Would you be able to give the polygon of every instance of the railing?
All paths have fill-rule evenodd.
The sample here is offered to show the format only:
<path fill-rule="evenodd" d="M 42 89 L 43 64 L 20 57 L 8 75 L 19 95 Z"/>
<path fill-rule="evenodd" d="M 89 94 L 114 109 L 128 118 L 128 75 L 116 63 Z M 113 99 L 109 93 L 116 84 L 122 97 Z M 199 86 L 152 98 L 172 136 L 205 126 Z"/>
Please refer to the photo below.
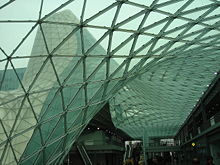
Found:
<path fill-rule="evenodd" d="M 213 129 L 211 128 L 217 126 L 215 125 L 220 123 L 220 112 L 217 113 L 209 119 L 204 122 L 200 125 L 196 127 L 195 126 L 192 132 L 191 131 L 192 135 L 190 138 L 190 133 L 186 134 L 184 138 L 182 136 L 181 141 L 182 143 L 181 144 L 185 143 L 190 140 L 194 138 L 195 137 L 199 136 L 208 130 Z"/>
<path fill-rule="evenodd" d="M 145 151 L 148 152 L 176 152 L 180 151 L 180 146 L 158 146 L 150 147 L 150 146 L 146 148 Z"/>

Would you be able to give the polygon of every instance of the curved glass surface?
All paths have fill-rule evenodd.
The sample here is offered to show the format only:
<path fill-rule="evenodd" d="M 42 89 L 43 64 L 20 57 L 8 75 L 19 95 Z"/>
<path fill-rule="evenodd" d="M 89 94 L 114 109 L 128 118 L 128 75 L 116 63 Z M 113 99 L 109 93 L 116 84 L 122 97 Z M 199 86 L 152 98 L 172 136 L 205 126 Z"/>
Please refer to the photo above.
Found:
<path fill-rule="evenodd" d="M 101 2 L 97 0 L 56 0 L 52 1 L 46 0 L 28 0 L 9 1 L 0 2 L 0 135 L 0 164 L 60 164 L 77 138 L 92 118 L 106 103 L 110 101 L 111 113 L 114 124 L 134 138 L 146 137 L 155 136 L 170 136 L 174 135 L 200 98 L 220 68 L 219 48 L 220 32 L 219 25 L 220 3 L 216 0 L 151 0 L 147 1 L 143 0 L 105 0 Z"/>

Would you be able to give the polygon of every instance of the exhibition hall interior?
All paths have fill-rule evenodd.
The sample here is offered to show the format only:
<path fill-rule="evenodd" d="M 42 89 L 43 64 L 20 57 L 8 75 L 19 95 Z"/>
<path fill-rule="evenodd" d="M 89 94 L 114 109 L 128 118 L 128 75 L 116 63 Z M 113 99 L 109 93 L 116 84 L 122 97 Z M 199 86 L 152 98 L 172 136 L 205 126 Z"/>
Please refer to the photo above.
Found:
<path fill-rule="evenodd" d="M 0 5 L 0 165 L 192 165 L 220 165 L 220 0 L 214 0 L 47 0 L 1 0 Z"/>

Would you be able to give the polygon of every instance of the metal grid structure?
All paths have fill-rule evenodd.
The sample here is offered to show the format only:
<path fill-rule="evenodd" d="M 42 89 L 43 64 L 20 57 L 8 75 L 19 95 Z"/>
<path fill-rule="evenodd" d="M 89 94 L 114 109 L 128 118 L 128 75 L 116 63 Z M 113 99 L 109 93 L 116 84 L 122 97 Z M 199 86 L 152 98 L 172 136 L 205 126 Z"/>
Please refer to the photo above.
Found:
<path fill-rule="evenodd" d="M 145 132 L 145 137 L 173 135 L 189 114 L 220 68 L 219 48 L 220 44 L 220 18 L 220 2 L 216 0 L 152 0 L 148 1 L 142 0 L 105 0 L 101 2 L 97 0 L 73 0 L 61 1 L 35 0 L 31 2 L 25 0 L 21 1 L 4 1 L 0 3 L 0 15 L 1 37 L 0 54 L 0 69 L 3 70 L 0 81 L 0 164 L 61 164 L 74 142 L 95 114 L 110 100 L 112 118 L 115 126 L 125 131 L 135 138 L 142 137 Z M 14 84 L 13 89 L 8 87 L 6 78 L 11 76 Z M 20 67 L 26 68 L 24 75 L 20 76 L 18 71 Z"/>

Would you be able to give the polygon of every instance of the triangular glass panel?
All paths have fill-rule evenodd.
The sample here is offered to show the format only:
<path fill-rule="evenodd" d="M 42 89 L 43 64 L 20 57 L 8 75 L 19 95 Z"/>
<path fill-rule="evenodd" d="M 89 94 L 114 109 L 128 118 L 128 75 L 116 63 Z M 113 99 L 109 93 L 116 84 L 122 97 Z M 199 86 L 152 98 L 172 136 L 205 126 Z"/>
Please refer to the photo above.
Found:
<path fill-rule="evenodd" d="M 147 58 L 147 59 L 143 61 L 142 67 L 146 67 L 148 65 L 152 62 L 156 61 L 157 60 L 153 57 L 149 57 L 151 58 Z"/>
<path fill-rule="evenodd" d="M 47 63 L 50 63 L 54 65 L 54 68 L 51 69 L 51 73 L 52 72 L 57 75 L 58 78 L 61 84 L 63 83 L 66 77 L 70 76 L 69 73 L 70 75 L 69 71 L 70 72 L 73 67 L 74 69 L 75 64 L 78 62 L 78 58 L 66 57 L 59 56 L 55 56 Z"/>
<path fill-rule="evenodd" d="M 105 38 L 105 39 L 101 41 L 99 45 L 104 49 L 104 51 L 102 50 L 103 52 L 104 53 L 99 55 L 105 55 L 109 54 L 110 51 L 111 53 L 111 45 L 110 40 L 110 36 L 108 35 L 109 36 Z M 101 48 L 99 52 L 101 53 Z M 97 50 L 98 52 L 98 49 Z"/>
<path fill-rule="evenodd" d="M 93 78 L 94 76 L 98 78 L 98 77 L 102 79 L 105 79 L 106 70 L 105 68 L 106 64 L 105 60 L 104 60 L 101 58 L 87 58 L 85 62 L 86 62 L 86 67 L 85 65 L 86 69 L 85 67 L 86 71 L 86 77 L 90 79 L 94 79 L 93 80 L 97 78 Z"/>
<path fill-rule="evenodd" d="M 11 83 L 15 84 L 13 85 L 14 87 L 10 89 L 21 89 L 22 86 L 23 85 L 25 87 L 23 83 L 22 82 L 22 80 L 26 70 L 25 64 L 26 65 L 28 61 L 28 59 L 12 59 L 10 64 L 9 62 L 8 65 L 7 69 L 8 69 L 5 74 L 6 78 L 5 76 L 5 81 L 8 81 L 8 76 L 12 77 L 11 79 L 15 80 L 13 81 L 15 82 L 11 81 L 13 82 L 8 82 L 9 84 L 13 84 Z M 13 71 L 14 73 L 11 72 Z M 22 83 L 22 85 L 20 84 Z"/>
<path fill-rule="evenodd" d="M 14 58 L 16 59 L 12 59 L 11 62 L 8 67 L 10 70 L 14 70 L 14 79 L 17 79 L 17 83 L 19 83 L 19 87 L 15 89 L 21 89 L 22 87 L 22 85 L 25 89 L 27 88 L 26 84 L 25 84 L 22 82 L 27 69 L 27 64 L 29 60 L 29 58 Z"/>
<path fill-rule="evenodd" d="M 1 46 L 3 50 L 7 53 L 11 54 L 23 39 L 28 33 L 34 25 L 33 23 L 26 24 L 24 23 L 1 23 L 1 27 L 0 34 L 4 40 L 1 40 Z M 30 44 L 31 43 L 27 42 L 22 43 L 24 44 L 22 53 L 24 53 L 27 55 L 30 51 Z M 30 35 L 36 31 L 31 31 L 33 32 L 28 35 L 31 37 L 26 40 L 29 41 L 33 43 L 33 39 L 34 35 Z M 24 56 L 24 54 L 17 54 L 17 56 Z M 27 50 L 24 49 L 26 46 Z M 17 52 L 20 53 L 21 53 L 21 51 Z M 11 44 L 8 44 L 9 43 Z"/>
<path fill-rule="evenodd" d="M 191 34 L 185 36 L 188 36 L 186 37 L 183 36 L 184 41 L 185 40 L 194 42 L 194 40 L 203 32 L 197 33 L 192 32 Z"/>
<path fill-rule="evenodd" d="M 14 130 L 14 134 L 18 134 L 23 131 L 30 129 L 30 127 L 36 124 L 37 122 L 32 111 L 28 102 L 26 101 L 24 105 L 20 114 L 20 116 L 17 122 Z M 24 137 L 27 133 L 27 137 L 29 134 L 29 132 L 24 132 Z"/>
<path fill-rule="evenodd" d="M 21 160 L 31 156 L 31 155 L 35 155 L 33 154 L 38 152 L 36 151 L 40 151 L 42 147 L 43 143 L 42 145 L 43 142 L 41 140 L 41 134 L 39 130 L 39 128 L 35 129 L 35 130 L 31 138 L 25 148 L 25 150 L 22 155 Z M 22 137 L 22 136 L 23 135 L 19 136 Z"/>
<path fill-rule="evenodd" d="M 39 44 L 36 36 L 40 36 L 38 35 L 40 34 L 36 35 L 37 31 L 37 30 L 38 25 L 30 34 L 29 33 L 26 39 L 22 41 L 19 41 L 20 43 L 19 47 L 15 47 L 17 48 L 13 50 L 12 61 L 15 68 L 26 68 L 30 59 L 38 57 L 42 57 L 44 55 L 45 57 L 45 53 L 42 53 L 41 50 L 38 49 L 40 48 L 36 48 L 40 45 Z M 19 33 L 21 32 L 17 30 L 17 33 Z M 28 30 L 26 30 L 26 33 L 28 33 Z M 42 50 L 44 48 L 43 46 Z M 36 51 L 37 49 L 38 51 Z"/>
<path fill-rule="evenodd" d="M 107 97 L 114 95 L 112 93 L 112 89 L 116 88 L 115 87 L 115 85 L 117 85 L 119 81 L 120 80 L 113 80 L 109 82 L 106 90 L 106 96 L 109 96 Z"/>
<path fill-rule="evenodd" d="M 17 158 L 19 159 L 22 155 L 27 144 L 29 140 L 29 139 L 27 140 L 26 136 L 20 136 L 18 137 L 17 137 L 12 140 L 12 144 L 14 152 Z"/>
<path fill-rule="evenodd" d="M 141 23 L 145 13 L 143 12 L 142 14 L 137 17 L 135 15 L 135 18 L 133 19 L 130 18 L 132 17 L 125 19 L 129 21 L 127 22 L 121 26 L 118 27 L 122 29 L 134 30 L 138 30 L 139 27 Z M 138 13 L 141 11 L 140 8 Z M 120 23 L 119 24 L 120 26 Z"/>
<path fill-rule="evenodd" d="M 65 58 L 67 59 L 65 60 L 70 59 L 66 62 L 71 61 L 71 57 L 73 57 L 76 55 L 80 55 L 79 51 L 80 47 L 79 30 L 76 31 L 75 27 L 58 26 L 56 25 L 57 30 L 56 35 L 53 31 L 50 37 L 49 35 L 48 35 L 46 39 L 47 44 L 49 47 L 50 51 L 54 50 L 53 52 L 53 56 L 61 57 Z M 52 31 L 54 29 L 51 29 L 51 30 Z M 53 28 L 55 27 L 51 27 Z M 54 38 L 51 38 L 52 37 Z"/>
<path fill-rule="evenodd" d="M 155 1 L 153 0 L 147 0 L 149 1 L 141 0 L 137 0 L 139 1 L 133 0 L 129 0 L 132 2 L 139 3 L 137 4 L 143 5 L 143 4 L 147 6 L 149 6 Z"/>
<path fill-rule="evenodd" d="M 68 133 L 68 135 L 66 141 L 66 146 L 65 150 L 69 150 L 72 145 L 74 140 L 76 140 L 77 133 L 79 133 L 79 132 L 82 128 L 82 126 L 79 127 L 77 124 L 77 127 L 75 127 L 73 126 L 75 125 L 71 126 L 71 128 Z"/>
<path fill-rule="evenodd" d="M 81 58 L 74 58 L 70 65 L 67 67 L 65 69 L 59 77 L 60 77 L 62 84 L 66 86 L 70 86 L 76 84 L 83 83 L 83 63 Z"/>
<path fill-rule="evenodd" d="M 60 164 L 60 163 L 62 159 L 61 159 L 63 155 L 61 155 L 54 157 L 54 159 L 50 160 L 49 160 L 48 164 Z"/>
<path fill-rule="evenodd" d="M 176 19 L 173 20 L 166 30 L 166 32 L 172 30 L 172 29 L 176 31 L 175 28 L 180 27 L 184 25 L 186 26 L 183 27 L 187 26 L 187 23 L 188 25 L 189 21 L 184 20 L 176 18 Z"/>
<path fill-rule="evenodd" d="M 66 104 L 64 103 L 63 103 L 63 99 L 60 91 L 58 91 L 58 92 L 52 100 L 53 101 L 49 103 L 49 107 L 48 108 L 47 106 L 42 108 L 46 108 L 44 109 L 46 110 L 42 111 L 41 116 L 41 120 L 45 121 L 52 118 L 57 115 L 61 113 L 63 110 L 63 104 Z M 47 100 L 46 101 L 47 103 Z"/>
<path fill-rule="evenodd" d="M 12 149 L 9 147 L 8 147 L 5 154 L 1 163 L 5 165 L 16 164 L 16 161 L 14 156 L 13 153 Z"/>
<path fill-rule="evenodd" d="M 115 49 L 112 51 L 112 54 L 114 58 L 123 59 L 127 58 L 132 52 L 131 51 L 133 43 L 134 45 L 133 39 L 134 38 L 130 39 L 129 39 L 125 41 L 122 41 L 122 43 L 117 43 L 120 45 L 116 45 Z"/>
<path fill-rule="evenodd" d="M 39 16 L 40 4 L 41 1 L 35 0 L 32 1 L 34 2 L 27 2 L 24 0 L 20 0 L 22 1 L 14 1 L 10 3 L 7 7 L 1 8 L 0 14 L 2 19 L 3 17 L 4 19 L 5 20 L 34 20 L 38 19 Z M 25 12 L 23 12 L 22 13 L 21 8 L 25 9 Z M 2 3 L 1 1 L 0 5 L 0 7 Z M 27 13 L 32 13 L 30 14 L 25 14 Z M 4 1 L 6 0 L 2 0 Z M 14 12 L 11 12 L 12 11 Z"/>
<path fill-rule="evenodd" d="M 1 145 L 0 148 L 0 154 L 2 155 L 4 151 L 5 145 Z"/>
<path fill-rule="evenodd" d="M 37 159 L 36 157 L 33 164 L 37 164 L 35 165 L 44 163 L 44 152 L 39 152 L 38 157 L 37 155 Z"/>
<path fill-rule="evenodd" d="M 203 23 L 211 25 L 218 24 L 219 18 L 219 14 L 214 16 L 213 17 L 215 18 L 211 18 L 209 17 L 203 21 Z"/>
<path fill-rule="evenodd" d="M 76 27 L 61 25 L 63 24 L 57 24 L 59 25 L 53 24 L 43 23 L 41 27 L 43 28 L 41 29 L 39 29 L 37 35 L 39 34 L 39 41 L 37 42 L 40 42 L 47 46 L 49 52 L 56 55 L 71 55 L 76 54 L 77 48 L 77 32 L 79 31 Z M 46 49 L 45 53 L 48 53 Z"/>
<path fill-rule="evenodd" d="M 62 139 L 60 140 L 59 140 L 47 146 L 47 148 L 45 150 L 45 162 L 47 162 L 47 163 L 52 161 L 56 156 L 57 158 L 57 155 L 59 155 L 63 148 L 63 139 Z"/>
<path fill-rule="evenodd" d="M 212 3 L 212 1 L 205 1 L 205 4 L 204 1 L 199 0 L 195 0 L 183 11 L 185 11 L 198 8 L 203 6 L 208 5 Z"/>
<path fill-rule="evenodd" d="M 29 95 L 29 99 L 31 104 L 33 108 L 33 110 L 37 118 L 38 118 L 42 117 L 45 112 L 50 109 L 50 104 L 53 104 L 53 101 L 57 99 L 55 95 L 55 94 L 57 90 L 58 89 L 48 89 L 50 90 L 46 90 L 42 92 L 43 91 L 36 91 L 33 93 Z"/>
<path fill-rule="evenodd" d="M 47 142 L 49 138 L 50 138 L 53 133 L 53 130 L 58 123 L 59 121 L 60 116 L 56 117 L 55 117 L 46 122 L 43 123 L 41 127 L 42 135 L 42 139 L 43 137 L 44 142 Z"/>
<path fill-rule="evenodd" d="M 162 49 L 163 46 L 166 45 L 170 41 L 165 39 L 159 39 L 156 43 L 152 51 L 154 52 L 154 50 L 157 50 L 157 49 Z M 160 54 L 153 54 L 153 55 L 156 55 L 159 56 Z M 167 48 L 165 47 L 165 49 Z M 163 48 L 164 49 L 164 48 Z M 157 52 L 158 53 L 158 52 Z"/>
<path fill-rule="evenodd" d="M 151 40 L 137 49 L 135 51 L 136 56 L 148 56 L 148 51 L 150 50 L 152 42 L 153 42 L 153 37 Z"/>
<path fill-rule="evenodd" d="M 219 31 L 217 30 L 212 30 L 208 32 L 202 37 L 202 39 L 205 38 L 209 38 L 210 37 L 214 39 L 216 37 L 218 37 L 219 33 Z"/>
<path fill-rule="evenodd" d="M 79 116 L 81 112 L 83 107 L 76 109 L 70 109 L 67 111 L 66 118 L 67 126 L 66 124 L 67 128 L 73 127 L 72 126 L 72 125 L 76 119 L 77 117 L 78 116 Z"/>
<path fill-rule="evenodd" d="M 212 8 L 211 6 L 210 8 L 214 9 L 212 10 L 211 11 L 206 17 L 206 18 L 209 17 L 213 16 L 218 17 L 218 16 L 220 13 L 219 8 L 216 6 L 215 5 L 217 4 L 213 4 Z M 216 8 L 213 8 L 214 7 Z"/>
<path fill-rule="evenodd" d="M 97 95 L 101 93 L 96 93 L 99 92 L 100 92 L 100 88 L 102 88 L 102 84 L 104 84 L 102 82 L 99 82 L 95 83 L 89 83 L 87 86 L 87 98 L 89 102 L 92 98 L 93 101 L 95 97 L 96 99 L 97 97 Z M 102 100 L 98 100 L 97 99 L 95 100 L 100 101 Z M 100 94 L 102 95 L 102 93 Z M 100 99 L 100 97 L 98 98 Z"/>
<path fill-rule="evenodd" d="M 0 64 L 0 70 L 3 70 L 5 67 L 5 65 L 8 60 L 6 54 L 7 56 L 7 51 L 6 53 L 2 47 L 1 49 L 3 50 L 0 50 L 0 62 L 1 66 Z"/>
<path fill-rule="evenodd" d="M 186 44 L 181 42 L 180 42 L 176 42 L 167 50 L 165 51 L 168 53 L 173 53 L 171 52 L 177 50 Z"/>
<path fill-rule="evenodd" d="M 12 148 L 11 148 L 9 144 L 6 150 L 6 152 L 3 158 L 2 163 L 3 164 L 7 165 L 12 164 L 16 164 L 16 160 L 14 156 L 14 153 L 12 152 L 14 152 Z"/>
<path fill-rule="evenodd" d="M 106 50 L 104 50 L 104 49 L 100 44 L 104 39 L 108 39 L 109 34 L 108 36 L 107 30 L 99 29 L 87 28 L 83 28 L 83 38 L 85 53 L 88 55 L 104 55 L 106 54 Z"/>
<path fill-rule="evenodd" d="M 118 66 L 122 63 L 120 62 L 124 60 L 121 60 L 125 58 L 114 58 L 117 56 L 112 56 L 111 58 L 107 59 L 106 64 L 108 76 L 107 74 L 108 77 L 113 72 L 118 68 Z"/>
<path fill-rule="evenodd" d="M 38 62 L 36 59 L 30 62 L 24 76 L 23 81 L 22 81 L 27 90 L 34 91 L 41 91 L 50 89 L 55 87 L 58 88 L 59 86 L 56 75 L 54 71 L 53 65 L 51 63 L 49 59 L 44 61 L 44 59 L 40 58 Z M 60 68 L 60 70 L 63 70 L 63 68 Z"/>
<path fill-rule="evenodd" d="M 111 59 L 110 62 L 110 66 L 109 70 L 110 68 L 109 72 L 110 70 L 109 75 L 111 76 L 111 80 L 113 78 L 118 78 L 122 76 L 123 74 L 123 72 L 125 68 L 125 64 L 124 59 Z"/>
<path fill-rule="evenodd" d="M 85 119 L 85 110 L 89 109 L 88 108 L 87 106 L 87 108 L 83 107 L 77 115 L 78 116 L 74 116 L 74 120 L 72 120 L 72 124 L 68 126 L 68 132 L 76 131 L 75 135 L 77 136 L 77 131 L 81 131 L 82 129 L 83 126 L 84 128 L 83 122 Z"/>
<path fill-rule="evenodd" d="M 65 117 L 61 116 L 58 123 L 57 122 L 56 127 L 54 127 L 52 132 L 51 133 L 50 137 L 49 138 L 46 142 L 46 144 L 53 143 L 53 141 L 55 141 L 61 137 L 65 134 L 65 125 L 64 118 Z"/>
<path fill-rule="evenodd" d="M 65 1 L 56 1 L 56 3 L 48 1 L 44 1 L 43 4 L 42 10 L 42 14 L 41 18 L 43 18 L 48 15 L 50 15 L 50 13 L 54 11 L 54 10 L 59 8 L 60 9 L 56 12 L 59 12 L 63 10 L 64 8 L 65 7 L 66 7 L 70 4 L 72 3 L 68 3 L 68 0 L 63 0 Z M 79 1 L 77 4 L 80 6 L 80 5 Z"/>
<path fill-rule="evenodd" d="M 138 49 L 143 50 L 149 46 L 145 46 L 145 44 L 149 42 L 149 41 L 153 39 L 153 37 L 145 35 L 139 35 L 135 46 L 135 53 Z M 143 55 L 147 55 L 143 52 L 146 52 L 146 50 L 144 51 L 139 51 L 134 55 L 136 56 Z"/>
<path fill-rule="evenodd" d="M 111 27 L 112 23 L 113 20 L 116 12 L 116 8 L 117 8 L 116 6 L 114 7 L 109 10 L 108 10 L 102 14 L 95 18 L 89 22 L 87 23 L 90 25 L 101 26 L 99 25 L 107 27 Z M 88 0 L 87 2 L 89 2 Z M 106 3 L 105 1 L 104 3 Z"/>
<path fill-rule="evenodd" d="M 93 1 L 86 1 L 86 5 L 84 17 L 84 20 L 88 19 L 95 15 L 106 8 L 107 8 L 112 5 L 115 1 L 111 0 L 104 0 L 104 2 L 103 3 L 99 3 L 99 7 L 97 7 L 97 3 L 96 5 Z"/>
<path fill-rule="evenodd" d="M 200 45 L 192 44 L 194 45 L 189 45 L 186 49 L 185 47 L 185 51 L 192 50 L 193 49 L 200 48 Z"/>
<path fill-rule="evenodd" d="M 96 67 L 91 75 L 89 75 L 89 79 L 87 80 L 92 81 L 96 81 L 105 80 L 106 78 L 107 69 L 106 71 L 107 67 L 107 62 L 105 60 L 105 59 L 101 61 L 99 65 L 98 63 L 97 69 Z M 95 57 L 94 60 L 96 60 Z M 89 67 L 88 69 L 90 69 Z M 97 60 L 98 62 L 98 59 Z"/>
<path fill-rule="evenodd" d="M 191 34 L 196 33 L 198 34 L 203 32 L 205 28 L 205 27 L 200 25 L 196 25 L 192 27 L 183 35 L 185 35 L 193 33 Z M 199 33 L 196 32 L 200 31 L 199 32 Z"/>
<path fill-rule="evenodd" d="M 28 87 L 32 82 L 34 78 L 40 70 L 41 66 L 45 65 L 45 61 L 48 54 L 46 50 L 46 47 L 41 33 L 39 29 L 38 31 L 35 40 L 32 50 L 31 55 L 32 57 L 30 59 L 28 62 L 28 66 L 26 63 L 27 69 L 25 74 L 22 82 L 26 85 L 24 86 L 28 88 Z M 48 67 L 49 67 L 47 63 L 46 65 Z M 32 58 L 34 56 L 36 57 Z"/>
<path fill-rule="evenodd" d="M 66 108 L 70 108 L 69 105 L 70 107 L 69 103 L 70 105 L 72 100 L 73 101 L 72 99 L 74 99 L 78 93 L 81 87 L 82 87 L 81 83 L 80 85 L 75 85 L 63 88 L 63 95 L 65 106 L 65 110 Z"/>
<path fill-rule="evenodd" d="M 23 104 L 23 98 L 22 93 L 20 93 L 21 95 L 20 99 L 18 94 L 14 92 L 14 95 L 9 95 L 11 100 L 12 101 L 8 100 L 7 96 L 5 96 L 5 101 L 9 102 L 5 104 L 4 103 L 3 101 L 3 105 L 1 107 L 1 119 L 4 126 L 7 132 L 8 132 L 12 131 L 12 130 L 11 130 L 14 125 L 19 123 L 20 122 L 20 118 L 17 118 L 18 121 L 15 120 L 17 115 L 20 114 L 19 117 L 23 115 L 24 109 L 25 108 L 21 108 Z M 15 132 L 13 131 L 13 135 Z"/>
<path fill-rule="evenodd" d="M 109 96 L 106 96 L 107 88 L 107 84 L 103 84 L 99 89 L 94 97 L 93 97 L 91 102 L 94 103 L 92 102 L 96 103 L 100 101 L 101 100 L 103 100 L 107 98 Z"/>
<path fill-rule="evenodd" d="M 184 15 L 184 17 L 195 20 L 197 19 L 209 9 L 204 9 L 206 10 L 201 10 L 188 14 Z"/>
<path fill-rule="evenodd" d="M 165 2 L 163 2 L 157 5 L 160 7 L 157 7 L 161 10 L 166 11 L 170 11 L 168 12 L 173 14 L 176 13 L 178 9 L 182 7 L 186 2 L 187 1 L 178 1 L 174 3 L 172 0 L 168 0 Z M 162 4 L 167 4 L 165 6 Z"/>
<path fill-rule="evenodd" d="M 63 14 L 63 18 L 62 19 L 58 19 L 55 21 L 59 22 L 72 23 L 79 23 L 79 22 L 81 15 L 83 7 L 83 5 L 84 1 L 79 0 L 75 0 L 70 2 L 67 1 L 68 4 L 66 6 L 62 7 L 62 9 L 58 12 L 63 12 L 66 14 Z M 48 7 L 44 9 L 50 8 L 50 6 L 46 6 Z M 48 1 L 48 5 L 52 5 L 53 4 L 49 4 L 50 2 L 49 3 Z M 61 3 L 63 3 L 62 1 Z M 73 20 L 74 18 L 74 22 Z"/>
<path fill-rule="evenodd" d="M 71 95 L 69 100 L 65 102 L 67 102 L 67 104 L 68 110 L 72 110 L 77 109 L 80 107 L 84 106 L 85 104 L 85 93 L 84 88 L 80 86 L 80 87 L 75 88 L 75 90 L 73 94 Z"/>
<path fill-rule="evenodd" d="M 117 24 L 127 19 L 131 19 L 128 17 L 130 17 L 139 12 L 141 12 L 139 11 L 143 8 L 137 7 L 129 4 L 123 3 L 120 9 L 120 10 L 116 23 Z M 133 25 L 134 27 L 134 24 Z"/>
<path fill-rule="evenodd" d="M 125 59 L 127 55 L 128 57 L 130 55 L 131 47 L 132 49 L 133 40 L 134 39 L 130 40 L 128 43 L 127 42 L 125 46 L 124 44 L 121 48 L 120 46 L 120 49 L 116 48 L 117 50 L 118 51 L 114 51 L 114 56 L 125 56 Z"/>
<path fill-rule="evenodd" d="M 0 126 L 0 143 L 1 145 L 8 140 L 6 134 L 5 136 L 5 131 L 4 133 L 3 128 L 1 124 Z M 0 153 L 2 156 L 1 150 L 1 146 L 0 149 Z"/>
<path fill-rule="evenodd" d="M 164 22 L 162 23 L 161 23 L 150 28 L 148 30 L 148 27 L 146 31 L 145 29 L 145 32 L 153 34 L 159 34 L 164 27 L 167 23 L 168 22 Z"/>
<path fill-rule="evenodd" d="M 135 58 L 131 59 L 131 60 L 128 70 L 129 71 L 134 68 L 138 67 L 138 64 L 141 60 L 141 58 Z"/>
<path fill-rule="evenodd" d="M 9 91 L 14 90 L 19 88 L 20 84 L 19 80 L 16 75 L 13 69 L 6 68 L 6 70 L 0 70 L 0 79 L 1 85 L 0 83 L 1 88 L 0 89 L 3 91 Z M 18 76 L 21 80 L 23 77 L 23 75 L 25 71 L 25 69 L 16 69 L 16 71 L 18 75 Z M 8 65 L 10 65 L 9 63 Z"/>
<path fill-rule="evenodd" d="M 0 91 L 5 91 L 14 89 L 18 88 L 19 84 L 19 81 L 15 81 L 15 83 L 12 83 L 14 82 L 10 80 L 11 75 L 6 73 L 12 71 L 13 73 L 13 70 L 9 69 L 8 70 L 8 65 L 10 65 L 9 62 L 5 61 L 2 62 L 0 62 L 1 65 L 0 66 L 3 68 L 0 68 Z M 15 77 L 14 77 L 15 79 L 17 78 Z"/>
<path fill-rule="evenodd" d="M 159 13 L 157 12 L 152 11 L 152 13 L 151 11 L 145 22 L 143 26 L 145 28 L 147 28 L 149 25 L 151 27 L 153 25 L 159 21 L 160 21 L 166 18 L 168 16 Z"/>
<path fill-rule="evenodd" d="M 119 54 L 115 52 L 117 52 L 121 49 L 123 49 L 125 52 L 125 48 L 129 49 L 129 46 L 127 46 L 128 43 L 132 41 L 133 39 L 133 37 L 131 37 L 132 33 L 124 32 L 115 31 L 113 34 L 112 43 L 112 52 L 117 55 Z M 120 54 L 120 55 L 123 54 L 121 55 L 125 54 L 123 55 L 129 55 L 124 53 L 122 54 L 123 50 Z M 131 43 L 130 43 L 130 47 L 131 47 Z M 125 47 L 124 49 L 122 48 Z"/>

